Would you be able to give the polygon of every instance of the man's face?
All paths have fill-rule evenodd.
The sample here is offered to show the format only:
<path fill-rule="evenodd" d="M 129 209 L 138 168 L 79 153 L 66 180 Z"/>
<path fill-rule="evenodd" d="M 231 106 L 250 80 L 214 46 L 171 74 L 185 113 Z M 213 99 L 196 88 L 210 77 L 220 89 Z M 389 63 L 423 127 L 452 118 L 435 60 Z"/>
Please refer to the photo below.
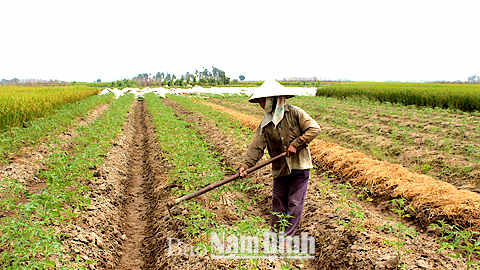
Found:
<path fill-rule="evenodd" d="M 267 99 L 263 98 L 259 101 L 259 103 L 263 110 L 264 109 L 265 109 L 266 100 Z"/>

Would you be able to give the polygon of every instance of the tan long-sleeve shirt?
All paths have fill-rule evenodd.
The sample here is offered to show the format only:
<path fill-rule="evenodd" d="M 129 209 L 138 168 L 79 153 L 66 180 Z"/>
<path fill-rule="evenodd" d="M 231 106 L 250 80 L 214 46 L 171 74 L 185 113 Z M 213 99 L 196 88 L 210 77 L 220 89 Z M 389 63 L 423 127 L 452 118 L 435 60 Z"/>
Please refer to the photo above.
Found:
<path fill-rule="evenodd" d="M 247 169 L 255 165 L 263 156 L 265 147 L 267 147 L 271 158 L 286 151 L 290 144 L 297 149 L 302 146 L 306 146 L 320 133 L 320 128 L 316 121 L 309 116 L 305 111 L 295 106 L 287 104 L 285 107 L 285 113 L 283 118 L 276 127 L 271 122 L 262 129 L 259 125 L 248 148 L 244 161 L 241 166 Z M 310 152 L 308 147 L 298 151 L 293 157 L 284 157 L 277 161 L 272 163 L 272 173 L 274 178 L 285 176 L 290 174 L 293 169 L 301 170 L 305 169 L 309 169 L 313 167 L 311 160 Z"/>

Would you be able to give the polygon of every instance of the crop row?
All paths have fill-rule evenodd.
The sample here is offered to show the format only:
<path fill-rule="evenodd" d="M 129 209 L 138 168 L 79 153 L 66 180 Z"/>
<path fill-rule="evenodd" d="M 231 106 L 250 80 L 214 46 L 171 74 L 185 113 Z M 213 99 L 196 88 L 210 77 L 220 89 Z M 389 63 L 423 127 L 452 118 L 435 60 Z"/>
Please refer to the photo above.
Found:
<path fill-rule="evenodd" d="M 55 110 L 48 115 L 25 123 L 25 128 L 21 127 L 10 127 L 0 134 L 0 152 L 4 154 L 0 158 L 0 162 L 7 162 L 8 160 L 6 154 L 8 153 L 17 152 L 20 148 L 20 146 L 32 146 L 39 142 L 46 135 L 55 133 L 57 134 L 65 131 L 77 118 L 84 116 L 92 109 L 96 106 L 110 101 L 115 97 L 114 94 L 108 94 L 106 95 L 95 95 L 77 102 L 69 103 Z"/>
<path fill-rule="evenodd" d="M 102 116 L 87 126 L 82 126 L 77 129 L 78 134 L 71 143 L 56 139 L 57 148 L 52 151 L 53 153 L 42 161 L 49 169 L 40 172 L 38 177 L 45 180 L 47 187 L 38 191 L 30 192 L 25 186 L 14 179 L 2 178 L 1 199 L 1 210 L 9 214 L 0 221 L 0 246 L 2 250 L 0 265 L 5 269 L 44 269 L 48 268 L 65 269 L 84 269 L 84 265 L 94 263 L 93 261 L 84 261 L 81 257 L 66 253 L 62 245 L 62 239 L 69 236 L 64 234 L 62 229 L 68 225 L 68 221 L 77 216 L 90 203 L 87 194 L 88 188 L 84 185 L 85 181 L 95 181 L 94 170 L 100 164 L 116 134 L 120 133 L 134 97 L 133 93 L 117 99 Z M 60 146 L 69 143 L 75 147 L 69 152 L 60 150 Z"/>
<path fill-rule="evenodd" d="M 0 89 L 0 130 L 10 126 L 22 126 L 25 122 L 30 121 L 48 114 L 60 106 L 80 100 L 98 93 L 98 89 L 86 86 L 69 86 L 47 87 L 34 87 L 12 86 L 2 86 Z"/>
<path fill-rule="evenodd" d="M 337 98 L 354 97 L 365 98 L 384 102 L 397 103 L 405 105 L 415 105 L 420 106 L 456 109 L 471 112 L 480 110 L 480 86 L 473 84 L 447 84 L 413 83 L 365 83 L 354 82 L 350 83 L 337 83 L 327 86 L 320 87 L 317 92 L 317 95 Z"/>
<path fill-rule="evenodd" d="M 197 102 L 192 102 L 191 99 L 176 95 L 168 95 L 168 98 L 173 100 L 190 111 L 194 111 L 200 113 L 207 118 L 210 122 L 223 130 L 223 131 L 232 135 L 236 138 L 239 145 L 244 145 L 249 143 L 251 138 L 253 134 L 252 130 L 245 126 L 241 124 L 241 121 L 227 114 L 222 113 L 215 110 L 211 110 L 210 106 L 206 106 Z"/>

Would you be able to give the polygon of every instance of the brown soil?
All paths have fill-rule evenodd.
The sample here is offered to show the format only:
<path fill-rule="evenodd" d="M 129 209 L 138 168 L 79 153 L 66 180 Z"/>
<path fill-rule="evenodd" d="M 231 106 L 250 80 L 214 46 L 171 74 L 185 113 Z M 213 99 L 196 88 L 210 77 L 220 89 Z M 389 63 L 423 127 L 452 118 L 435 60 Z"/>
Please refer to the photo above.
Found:
<path fill-rule="evenodd" d="M 122 249 L 123 256 L 121 257 L 120 266 L 121 269 L 141 269 L 145 263 L 144 260 L 142 246 L 145 239 L 145 233 L 147 225 L 146 212 L 146 200 L 144 195 L 145 191 L 145 179 L 148 178 L 152 170 L 151 165 L 148 161 L 149 141 L 149 135 L 147 132 L 145 112 L 145 101 L 139 101 L 135 110 L 135 120 L 134 125 L 135 131 L 132 145 L 131 146 L 129 167 L 128 174 L 128 181 L 125 193 L 127 197 L 126 203 L 123 210 L 125 214 L 124 224 L 126 224 L 124 228 L 126 236 L 126 240 Z"/>

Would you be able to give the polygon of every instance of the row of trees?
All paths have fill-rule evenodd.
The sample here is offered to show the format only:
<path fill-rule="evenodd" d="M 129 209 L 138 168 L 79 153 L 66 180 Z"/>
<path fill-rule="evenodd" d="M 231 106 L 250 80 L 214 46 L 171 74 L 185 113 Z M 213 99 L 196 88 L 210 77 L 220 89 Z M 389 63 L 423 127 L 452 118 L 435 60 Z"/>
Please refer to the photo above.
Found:
<path fill-rule="evenodd" d="M 480 83 L 480 76 L 475 75 L 473 76 L 468 77 L 468 83 Z"/>
<path fill-rule="evenodd" d="M 10 80 L 4 79 L 0 80 L 0 84 L 4 85 L 17 84 L 21 85 L 38 86 L 46 86 L 57 85 L 65 82 L 57 80 L 52 80 L 32 79 L 22 79 L 14 78 Z"/>
<path fill-rule="evenodd" d="M 142 73 L 133 78 L 137 86 L 159 86 L 163 85 L 174 86 L 183 86 L 199 84 L 200 85 L 208 85 L 212 86 L 219 85 L 226 85 L 230 84 L 230 78 L 226 76 L 226 74 L 224 71 L 212 66 L 212 71 L 211 71 L 203 67 L 203 71 L 198 71 L 196 68 L 194 73 L 187 72 L 183 74 L 178 78 L 175 74 L 166 73 L 162 72 L 157 72 L 154 76 L 150 73 Z"/>
<path fill-rule="evenodd" d="M 298 81 L 307 82 L 316 82 L 320 80 L 316 77 L 291 77 L 289 78 L 284 78 L 283 81 L 286 82 L 300 82 Z"/>

